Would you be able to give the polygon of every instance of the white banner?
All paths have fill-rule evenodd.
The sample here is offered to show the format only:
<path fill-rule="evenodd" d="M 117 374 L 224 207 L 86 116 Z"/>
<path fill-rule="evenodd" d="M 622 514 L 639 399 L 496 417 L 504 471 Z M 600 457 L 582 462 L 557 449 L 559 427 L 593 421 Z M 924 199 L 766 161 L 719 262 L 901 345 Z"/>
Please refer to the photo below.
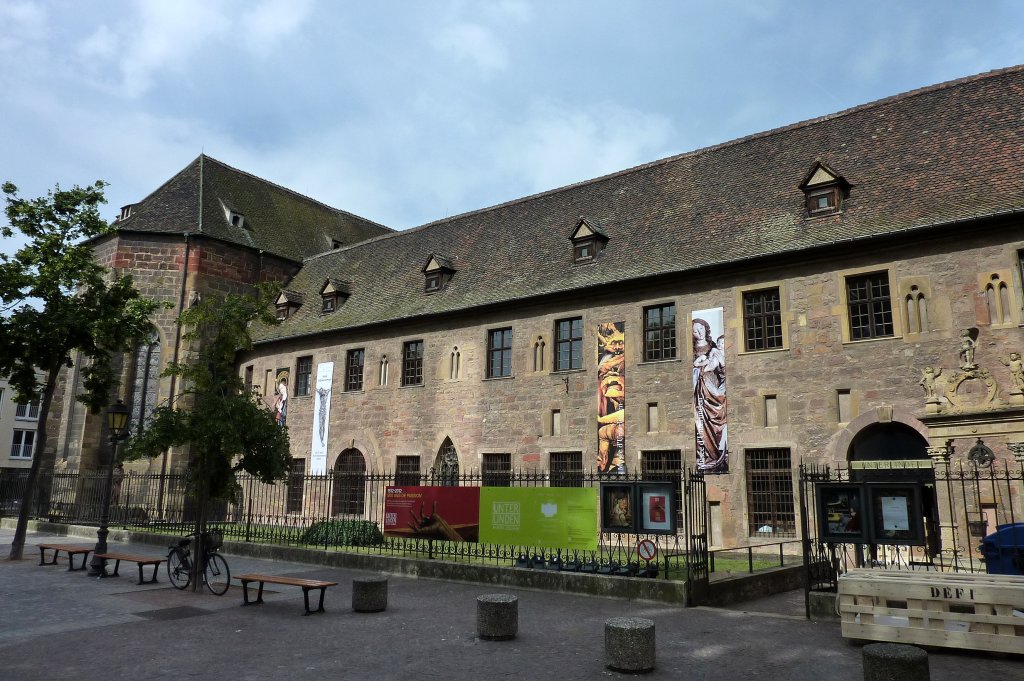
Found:
<path fill-rule="evenodd" d="M 333 362 L 318 364 L 317 369 L 314 397 L 314 406 L 312 424 L 312 439 L 310 473 L 314 475 L 324 475 L 327 471 L 328 430 L 329 424 L 330 400 L 333 382 Z"/>

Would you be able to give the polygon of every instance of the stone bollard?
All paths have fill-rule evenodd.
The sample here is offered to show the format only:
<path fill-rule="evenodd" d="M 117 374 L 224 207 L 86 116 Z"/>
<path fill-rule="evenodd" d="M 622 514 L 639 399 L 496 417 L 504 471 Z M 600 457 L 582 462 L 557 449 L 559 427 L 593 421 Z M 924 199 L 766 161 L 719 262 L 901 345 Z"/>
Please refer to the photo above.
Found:
<path fill-rule="evenodd" d="M 371 577 L 361 577 L 353 579 L 352 588 L 352 609 L 357 612 L 378 612 L 383 611 L 387 608 L 388 592 L 388 579 L 383 576 L 375 576 Z"/>
<path fill-rule="evenodd" d="M 477 597 L 477 627 L 479 638 L 487 640 L 509 640 L 516 637 L 518 629 L 518 597 L 505 594 L 488 594 Z"/>
<path fill-rule="evenodd" d="M 930 676 L 927 652 L 920 648 L 905 644 L 883 643 L 873 643 L 864 646 L 862 655 L 863 663 L 864 681 L 929 681 Z"/>
<path fill-rule="evenodd" d="M 631 673 L 646 672 L 655 669 L 655 624 L 651 619 L 632 617 L 621 617 L 608 619 L 605 624 L 605 639 L 606 665 L 611 670 Z"/>

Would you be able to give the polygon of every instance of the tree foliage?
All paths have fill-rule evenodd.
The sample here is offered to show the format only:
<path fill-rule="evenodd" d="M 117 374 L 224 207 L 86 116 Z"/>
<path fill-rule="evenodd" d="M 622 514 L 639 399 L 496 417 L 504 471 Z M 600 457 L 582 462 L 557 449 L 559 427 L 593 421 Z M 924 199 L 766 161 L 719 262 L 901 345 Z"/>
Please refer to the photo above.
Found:
<path fill-rule="evenodd" d="M 35 451 L 10 556 L 13 560 L 22 556 L 26 528 L 41 459 L 47 443 L 47 418 L 60 370 L 72 366 L 72 356 L 76 351 L 82 353 L 82 393 L 75 396 L 96 414 L 110 402 L 117 380 L 111 361 L 115 354 L 130 350 L 135 340 L 149 329 L 149 317 L 159 304 L 138 295 L 129 276 L 114 276 L 93 258 L 92 240 L 114 231 L 99 215 L 105 183 L 99 181 L 90 186 L 61 190 L 59 186 L 40 199 L 20 199 L 17 187 L 7 181 L 1 188 L 6 197 L 5 213 L 10 224 L 0 227 L 3 238 L 11 238 L 16 231 L 27 237 L 27 243 L 12 256 L 0 254 L 0 375 L 7 375 L 19 401 L 40 401 L 41 405 Z"/>
<path fill-rule="evenodd" d="M 186 331 L 183 337 L 192 349 L 185 361 L 169 364 L 163 375 L 176 375 L 185 389 L 174 405 L 161 405 L 156 408 L 145 430 L 129 440 L 124 457 L 128 460 L 158 456 L 172 446 L 190 445 L 192 481 L 199 484 L 191 491 L 202 499 L 208 496 L 230 499 L 236 488 L 234 473 L 245 471 L 268 483 L 285 476 L 291 462 L 287 429 L 277 426 L 272 413 L 264 407 L 258 396 L 246 391 L 235 365 L 236 354 L 253 346 L 248 327 L 254 320 L 267 324 L 276 324 L 270 303 L 275 293 L 271 288 L 261 288 L 257 296 L 231 295 L 220 298 L 209 297 L 182 313 L 179 320 Z"/>

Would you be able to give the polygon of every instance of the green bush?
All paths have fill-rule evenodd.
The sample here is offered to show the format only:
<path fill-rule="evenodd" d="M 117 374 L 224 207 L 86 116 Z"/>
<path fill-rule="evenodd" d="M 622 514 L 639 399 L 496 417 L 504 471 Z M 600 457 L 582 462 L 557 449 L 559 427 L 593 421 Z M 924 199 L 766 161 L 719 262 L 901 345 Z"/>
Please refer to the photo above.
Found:
<path fill-rule="evenodd" d="M 377 525 L 371 521 L 359 520 L 333 520 L 316 522 L 304 531 L 299 541 L 304 544 L 331 546 L 372 546 L 382 544 L 384 540 L 383 535 Z"/>

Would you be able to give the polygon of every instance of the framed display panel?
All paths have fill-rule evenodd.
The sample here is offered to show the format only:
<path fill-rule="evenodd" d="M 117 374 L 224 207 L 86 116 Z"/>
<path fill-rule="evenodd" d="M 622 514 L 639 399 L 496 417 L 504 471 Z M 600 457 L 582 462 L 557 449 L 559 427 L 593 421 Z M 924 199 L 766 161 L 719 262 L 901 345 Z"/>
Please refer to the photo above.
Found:
<path fill-rule="evenodd" d="M 601 530 L 607 533 L 636 533 L 636 516 L 634 512 L 635 494 L 635 485 L 631 483 L 602 482 L 600 486 Z"/>
<path fill-rule="evenodd" d="M 920 498 L 920 489 L 917 485 L 895 484 L 872 484 L 867 487 L 870 495 L 871 527 L 871 543 L 879 544 L 924 545 L 923 517 Z"/>
<path fill-rule="evenodd" d="M 823 541 L 839 543 L 870 543 L 869 532 L 871 525 L 867 520 L 867 490 L 864 485 L 845 483 L 817 483 L 816 491 L 819 536 Z"/>
<path fill-rule="evenodd" d="M 674 507 L 673 484 L 661 482 L 642 482 L 636 484 L 636 493 L 635 508 L 638 516 L 637 531 L 641 533 L 658 534 L 675 534 L 677 530 L 677 515 Z"/>

